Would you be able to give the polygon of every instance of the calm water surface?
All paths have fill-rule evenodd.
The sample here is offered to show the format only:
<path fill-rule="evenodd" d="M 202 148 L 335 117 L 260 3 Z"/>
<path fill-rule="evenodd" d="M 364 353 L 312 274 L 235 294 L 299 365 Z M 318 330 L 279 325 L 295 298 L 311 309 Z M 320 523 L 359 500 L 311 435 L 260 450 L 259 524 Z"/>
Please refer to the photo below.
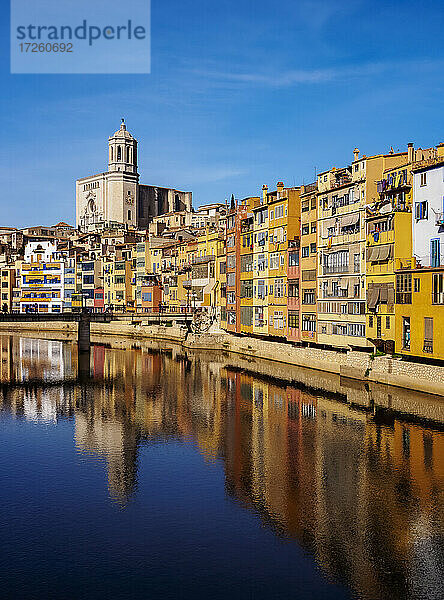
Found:
<path fill-rule="evenodd" d="M 219 598 L 238 599 L 287 598 L 306 599 L 443 599 L 443 564 L 444 400 L 402 391 L 366 386 L 306 371 L 287 382 L 265 376 L 283 369 L 265 362 L 263 367 L 223 356 L 185 354 L 181 349 L 130 348 L 112 349 L 101 344 L 93 346 L 89 364 L 79 363 L 75 344 L 3 335 L 0 339 L 0 487 L 1 597 L 23 599 Z"/>

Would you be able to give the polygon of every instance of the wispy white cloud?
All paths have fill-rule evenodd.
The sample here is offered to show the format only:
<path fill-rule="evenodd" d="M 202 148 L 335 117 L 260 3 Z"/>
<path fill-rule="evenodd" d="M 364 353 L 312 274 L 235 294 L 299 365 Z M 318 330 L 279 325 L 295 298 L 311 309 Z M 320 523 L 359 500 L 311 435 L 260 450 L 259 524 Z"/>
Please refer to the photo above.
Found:
<path fill-rule="evenodd" d="M 307 84 L 318 84 L 376 76 L 394 69 L 398 72 L 407 70 L 414 71 L 426 68 L 437 68 L 442 69 L 444 61 L 413 61 L 401 63 L 387 62 L 370 63 L 313 69 L 292 69 L 283 71 L 267 72 L 251 71 L 235 72 L 212 69 L 202 70 L 193 68 L 191 72 L 202 77 L 207 77 L 220 82 L 247 84 L 269 87 L 286 87 Z"/>

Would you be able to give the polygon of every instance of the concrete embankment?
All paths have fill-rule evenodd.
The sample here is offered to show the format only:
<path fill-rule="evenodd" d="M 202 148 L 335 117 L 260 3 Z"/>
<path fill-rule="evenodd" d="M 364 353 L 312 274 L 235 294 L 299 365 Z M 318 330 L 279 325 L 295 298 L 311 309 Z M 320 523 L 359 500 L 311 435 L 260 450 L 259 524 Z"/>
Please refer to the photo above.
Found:
<path fill-rule="evenodd" d="M 240 337 L 225 333 L 191 334 L 179 327 L 169 327 L 152 325 L 148 326 L 140 322 L 133 324 L 129 318 L 109 323 L 91 323 L 91 340 L 97 342 L 104 336 L 118 336 L 130 339 L 145 339 L 164 340 L 177 343 L 190 350 L 203 350 L 222 351 L 253 358 L 266 360 L 335 374 L 344 378 L 366 382 L 372 382 L 444 396 L 444 367 L 406 361 L 388 356 L 372 357 L 368 353 L 353 351 L 346 353 L 314 348 L 301 348 L 285 343 L 273 342 L 247 337 Z M 77 334 L 77 323 L 0 323 L 0 332 L 14 333 L 27 331 L 36 332 L 42 337 L 55 337 L 59 339 L 72 339 L 73 334 Z"/>

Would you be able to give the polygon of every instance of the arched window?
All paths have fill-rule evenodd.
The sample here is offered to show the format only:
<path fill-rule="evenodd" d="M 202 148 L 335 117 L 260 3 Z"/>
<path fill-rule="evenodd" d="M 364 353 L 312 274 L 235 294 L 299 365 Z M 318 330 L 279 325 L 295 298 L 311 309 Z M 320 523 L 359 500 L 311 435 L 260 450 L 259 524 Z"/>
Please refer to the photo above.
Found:
<path fill-rule="evenodd" d="M 120 144 L 117 148 L 117 161 L 120 161 L 121 159 L 121 148 Z"/>
<path fill-rule="evenodd" d="M 111 145 L 110 150 L 110 159 L 112 163 L 113 160 L 113 148 Z"/>
<path fill-rule="evenodd" d="M 129 163 L 129 148 L 127 145 L 126 150 L 126 162 Z"/>

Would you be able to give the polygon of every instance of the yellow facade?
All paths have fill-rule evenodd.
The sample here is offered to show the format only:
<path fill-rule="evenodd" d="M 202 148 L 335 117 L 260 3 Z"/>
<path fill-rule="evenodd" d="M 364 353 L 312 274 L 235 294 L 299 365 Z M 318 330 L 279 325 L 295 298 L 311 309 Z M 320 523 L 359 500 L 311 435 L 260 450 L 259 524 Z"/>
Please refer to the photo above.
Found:
<path fill-rule="evenodd" d="M 114 311 L 123 312 L 133 307 L 132 270 L 132 261 L 123 259 L 118 260 L 112 259 L 104 260 L 103 268 L 104 303 Z"/>
<path fill-rule="evenodd" d="M 253 287 L 254 301 L 253 324 L 253 333 L 257 335 L 264 336 L 268 336 L 268 253 L 269 247 L 268 216 L 268 187 L 264 184 L 261 202 L 254 206 L 252 210 L 254 215 L 253 242 Z"/>
<path fill-rule="evenodd" d="M 412 205 L 411 164 L 407 164 L 385 171 L 380 183 L 379 200 L 367 208 L 367 239 L 366 258 L 367 336 L 378 349 L 390 353 L 395 351 L 396 324 L 395 313 L 396 308 L 395 299 L 395 266 L 398 261 L 408 261 L 412 255 Z"/>
<path fill-rule="evenodd" d="M 301 340 L 310 343 L 315 343 L 317 339 L 317 265 L 318 261 L 317 248 L 317 182 L 304 187 L 301 194 L 301 222 L 299 259 L 300 263 L 300 287 L 299 294 L 301 309 L 300 327 L 301 331 Z"/>
<path fill-rule="evenodd" d="M 395 352 L 403 355 L 432 359 L 444 360 L 444 337 L 442 333 L 444 329 L 444 267 L 439 268 L 417 269 L 397 269 L 396 274 L 395 344 Z M 398 262 L 395 266 L 400 267 L 402 263 Z"/>
<path fill-rule="evenodd" d="M 0 267 L 0 276 L 1 298 L 0 309 L 4 312 L 11 312 L 12 308 L 13 300 L 13 289 L 15 285 L 15 267 L 8 265 Z"/>
<path fill-rule="evenodd" d="M 300 201 L 300 188 L 284 188 L 283 183 L 279 181 L 276 192 L 268 194 L 268 282 L 268 335 L 282 337 L 287 336 L 287 289 L 288 285 L 287 278 L 287 260 L 288 240 L 293 238 L 299 233 Z"/>

